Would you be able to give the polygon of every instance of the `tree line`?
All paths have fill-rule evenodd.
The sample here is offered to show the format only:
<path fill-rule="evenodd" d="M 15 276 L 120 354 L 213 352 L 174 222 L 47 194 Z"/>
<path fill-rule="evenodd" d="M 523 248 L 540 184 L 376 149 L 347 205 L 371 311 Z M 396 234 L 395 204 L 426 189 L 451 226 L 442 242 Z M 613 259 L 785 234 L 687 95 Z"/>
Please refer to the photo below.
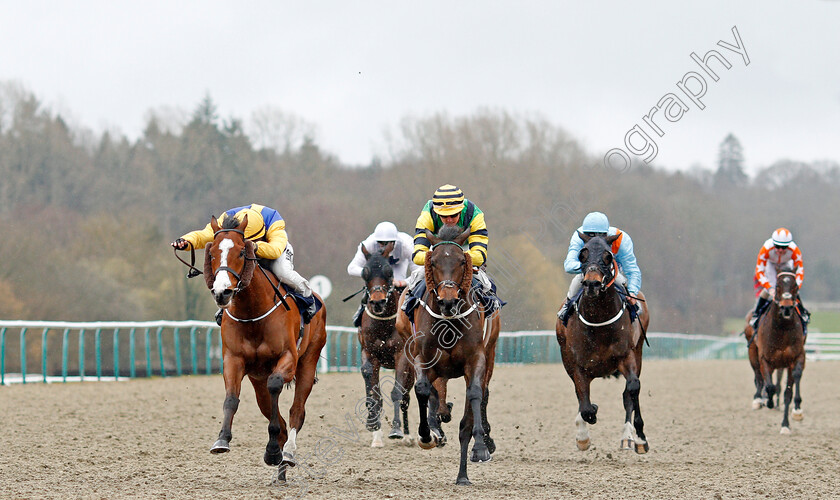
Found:
<path fill-rule="evenodd" d="M 346 267 L 357 247 L 379 221 L 390 220 L 410 235 L 420 209 L 440 184 L 455 183 L 485 212 L 490 235 L 488 268 L 508 305 L 503 312 L 504 329 L 551 329 L 570 279 L 561 266 L 572 234 L 588 211 L 599 210 L 632 236 L 650 304 L 653 330 L 720 334 L 724 317 L 742 316 L 753 302 L 753 271 L 758 248 L 777 226 L 788 226 L 804 253 L 806 267 L 805 300 L 840 301 L 840 266 L 832 256 L 840 238 L 831 230 L 840 204 L 840 165 L 830 161 L 810 163 L 782 159 L 751 178 L 744 174 L 744 154 L 734 135 L 724 138 L 716 170 L 672 171 L 639 163 L 624 171 L 605 169 L 595 153 L 584 150 L 571 133 L 541 117 L 488 109 L 454 117 L 443 113 L 400 121 L 389 139 L 389 156 L 351 167 L 318 146 L 310 124 L 278 110 L 261 110 L 247 124 L 240 118 L 219 118 L 213 99 L 204 96 L 182 123 L 151 112 L 141 136 L 134 141 L 115 131 L 97 135 L 80 126 L 73 126 L 26 90 L 9 83 L 0 85 L 0 214 L 4 235 L 0 242 L 0 317 L 8 319 L 89 320 L 211 319 L 215 308 L 202 279 L 186 280 L 185 269 L 173 256 L 169 241 L 204 224 L 227 208 L 254 202 L 276 208 L 286 220 L 298 270 L 304 275 L 324 274 L 333 281 L 333 294 L 327 301 L 329 323 L 348 325 L 356 303 L 339 300 L 362 286 L 359 279 L 346 276 Z"/>

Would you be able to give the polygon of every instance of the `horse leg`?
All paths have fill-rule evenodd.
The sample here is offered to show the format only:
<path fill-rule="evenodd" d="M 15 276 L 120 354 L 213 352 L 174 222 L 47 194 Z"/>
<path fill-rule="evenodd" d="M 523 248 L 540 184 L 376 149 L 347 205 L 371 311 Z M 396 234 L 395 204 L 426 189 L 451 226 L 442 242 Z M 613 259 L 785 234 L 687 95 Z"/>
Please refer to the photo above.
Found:
<path fill-rule="evenodd" d="M 305 404 L 316 381 L 316 372 L 322 345 L 310 344 L 306 351 L 298 360 L 295 376 L 295 389 L 293 402 L 289 414 L 289 433 L 288 438 L 283 447 L 283 460 L 281 466 L 281 470 L 284 464 L 288 466 L 295 466 L 296 436 L 303 426 L 305 421 Z M 312 322 L 309 327 L 312 328 Z"/>
<path fill-rule="evenodd" d="M 624 392 L 623 393 L 623 403 L 625 410 L 625 419 L 622 436 L 620 444 L 620 450 L 632 450 L 634 446 L 635 440 L 633 436 L 633 427 L 631 421 L 634 408 L 632 398 L 626 385 Z"/>
<path fill-rule="evenodd" d="M 286 424 L 279 411 L 279 397 L 285 384 L 291 382 L 295 376 L 295 360 L 293 354 L 287 350 L 279 359 L 267 381 L 267 388 L 270 395 L 270 413 L 268 430 L 269 438 L 264 457 L 264 461 L 269 465 L 278 465 L 287 463 L 281 447 L 285 445 L 288 439 Z M 288 465 L 295 466 L 294 463 Z"/>
<path fill-rule="evenodd" d="M 792 415 L 793 420 L 802 421 L 804 417 L 801 407 L 800 383 L 804 368 L 804 356 L 799 360 L 797 360 L 793 370 L 793 380 L 795 385 L 794 408 Z"/>
<path fill-rule="evenodd" d="M 445 390 L 445 384 L 446 380 L 438 377 L 432 385 L 429 399 L 428 418 L 430 430 L 438 446 L 445 446 L 447 442 L 446 436 L 441 426 L 441 419 L 439 411 L 440 401 L 440 397 L 437 388 L 442 386 Z M 441 380 L 444 383 L 441 385 Z"/>
<path fill-rule="evenodd" d="M 429 425 L 428 412 L 429 399 L 433 388 L 426 372 L 421 370 L 418 374 L 417 380 L 414 387 L 419 409 L 418 443 L 421 448 L 426 449 L 434 448 L 437 444 L 432 438 Z"/>
<path fill-rule="evenodd" d="M 640 389 L 640 381 L 635 371 L 631 371 L 631 378 L 627 379 L 626 390 L 628 390 L 633 404 L 635 414 L 633 423 L 636 431 L 637 439 L 635 445 L 635 451 L 639 454 L 643 454 L 649 452 L 649 444 L 644 433 L 644 423 L 641 415 L 639 399 Z"/>
<path fill-rule="evenodd" d="M 771 409 L 774 408 L 774 397 L 776 388 L 772 379 L 772 372 L 773 370 L 765 359 L 760 360 L 761 374 L 763 381 L 767 399 L 766 404 L 767 408 Z"/>
<path fill-rule="evenodd" d="M 485 367 L 484 362 L 484 356 L 479 356 L 474 369 L 473 376 L 466 380 L 468 384 L 467 391 L 467 401 L 470 406 L 473 424 L 472 427 L 472 436 L 474 440 L 473 448 L 470 460 L 473 462 L 480 463 L 490 461 L 492 457 L 487 446 L 485 438 L 485 432 L 482 420 L 482 406 L 484 395 L 486 389 L 483 384 Z"/>
<path fill-rule="evenodd" d="M 491 427 L 487 415 L 487 408 L 489 400 L 489 387 L 485 387 L 481 405 L 481 415 L 482 425 L 484 429 L 484 440 L 490 454 L 494 453 L 496 449 L 495 441 L 490 436 Z"/>
<path fill-rule="evenodd" d="M 574 370 L 573 379 L 576 395 L 579 402 L 579 412 L 575 420 L 575 424 L 577 429 L 576 438 L 576 443 L 579 450 L 584 451 L 588 449 L 590 445 L 590 437 L 586 423 L 593 424 L 597 422 L 597 405 L 591 403 L 589 398 L 590 390 L 591 378 L 582 374 L 579 370 Z"/>
<path fill-rule="evenodd" d="M 365 360 L 361 370 L 366 386 L 366 403 L 368 414 L 366 426 L 367 430 L 372 432 L 372 438 L 371 447 L 380 448 L 384 446 L 382 438 L 381 423 L 380 419 L 382 406 L 381 389 L 379 386 L 379 374 L 380 364 L 376 358 Z"/>
<path fill-rule="evenodd" d="M 789 420 L 788 418 L 790 405 L 793 393 L 793 363 L 787 369 L 787 376 L 786 387 L 784 393 L 784 403 L 783 418 L 780 433 L 783 434 L 790 434 Z"/>
<path fill-rule="evenodd" d="M 410 379 L 411 375 L 407 356 L 397 353 L 395 364 L 395 373 L 396 377 L 394 386 L 391 392 L 391 399 L 393 403 L 394 411 L 394 415 L 391 432 L 388 437 L 391 439 L 406 439 L 409 444 L 411 439 L 408 430 L 408 424 L 407 413 L 409 400 L 408 389 L 411 383 Z M 402 412 L 402 419 L 405 424 L 401 423 L 400 412 Z"/>
<path fill-rule="evenodd" d="M 756 390 L 752 404 L 752 410 L 760 410 L 765 404 L 762 393 L 764 385 L 763 379 L 761 373 L 760 365 L 758 357 L 757 347 L 754 342 L 748 346 L 748 355 L 751 366 L 754 372 L 754 381 Z"/>
<path fill-rule="evenodd" d="M 234 356 L 226 356 L 224 360 L 224 379 L 226 394 L 223 405 L 223 419 L 222 426 L 217 441 L 212 445 L 210 452 L 216 454 L 230 451 L 230 441 L 232 437 L 231 427 L 234 416 L 238 408 L 241 388 L 241 382 L 244 377 L 244 359 Z"/>
<path fill-rule="evenodd" d="M 434 386 L 438 396 L 438 401 L 436 405 L 438 420 L 444 423 L 449 423 L 451 420 L 451 411 L 454 404 L 446 402 L 448 379 L 441 377 L 436 380 Z"/>
<path fill-rule="evenodd" d="M 784 370 L 780 369 L 777 369 L 776 372 L 775 388 L 776 394 L 776 403 L 777 407 L 781 405 L 781 383 Z M 790 374 L 788 371 L 788 378 L 790 378 Z"/>
<path fill-rule="evenodd" d="M 459 426 L 459 440 L 461 447 L 461 451 L 458 477 L 456 481 L 456 485 L 471 485 L 467 475 L 467 466 L 466 459 L 470 436 L 473 425 L 473 416 L 469 400 L 465 403 L 464 413 Z"/>

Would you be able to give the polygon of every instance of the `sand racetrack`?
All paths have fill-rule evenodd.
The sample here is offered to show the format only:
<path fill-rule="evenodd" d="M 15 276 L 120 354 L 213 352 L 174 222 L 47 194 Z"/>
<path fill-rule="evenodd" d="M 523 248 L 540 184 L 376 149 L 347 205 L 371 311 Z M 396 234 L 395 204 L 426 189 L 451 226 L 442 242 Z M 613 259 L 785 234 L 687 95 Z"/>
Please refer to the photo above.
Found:
<path fill-rule="evenodd" d="M 298 439 L 298 457 L 313 453 L 320 438 L 320 455 L 331 460 L 329 465 L 314 457 L 289 472 L 289 482 L 285 488 L 270 485 L 275 469 L 261 464 L 267 436 L 267 423 L 258 410 L 247 379 L 234 425 L 231 453 L 213 456 L 208 451 L 219 431 L 224 388 L 221 376 L 144 379 L 119 382 L 0 386 L 0 420 L 5 428 L 0 438 L 0 498 L 292 498 L 303 492 L 305 498 L 710 498 L 838 498 L 840 486 L 840 362 L 809 362 L 802 381 L 804 421 L 791 423 L 792 435 L 779 435 L 781 413 L 775 410 L 751 411 L 752 375 L 747 361 L 648 361 L 643 365 L 641 405 L 652 450 L 646 455 L 617 451 L 624 416 L 620 398 L 624 380 L 595 380 L 592 399 L 599 405 L 598 423 L 590 428 L 593 447 L 584 453 L 575 448 L 573 422 L 577 409 L 573 386 L 560 365 L 497 367 L 491 386 L 490 419 L 498 448 L 491 463 L 468 466 L 472 487 L 455 487 L 458 464 L 457 423 L 463 410 L 463 380 L 450 382 L 450 400 L 456 403 L 453 422 L 443 426 L 451 441 L 446 447 L 427 451 L 386 440 L 385 449 L 371 449 L 369 434 L 358 420 L 345 420 L 364 393 L 360 374 L 323 374 L 309 401 L 306 424 Z M 416 434 L 417 406 L 412 394 L 410 414 L 412 434 Z M 287 414 L 291 393 L 281 395 L 282 411 Z"/>

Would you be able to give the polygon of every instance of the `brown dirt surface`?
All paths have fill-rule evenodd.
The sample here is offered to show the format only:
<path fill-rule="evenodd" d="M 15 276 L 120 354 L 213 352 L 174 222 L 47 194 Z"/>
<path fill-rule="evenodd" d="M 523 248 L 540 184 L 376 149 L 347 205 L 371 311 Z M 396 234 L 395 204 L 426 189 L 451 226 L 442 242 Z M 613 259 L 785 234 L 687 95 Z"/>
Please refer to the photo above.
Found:
<path fill-rule="evenodd" d="M 618 450 L 623 420 L 623 380 L 595 380 L 592 401 L 599 405 L 598 424 L 589 427 L 593 446 L 586 452 L 576 450 L 574 420 L 578 408 L 572 384 L 560 365 L 497 367 L 491 384 L 490 419 L 498 448 L 491 463 L 467 466 L 473 487 L 454 486 L 458 466 L 457 423 L 463 410 L 463 380 L 449 382 L 450 400 L 455 402 L 453 423 L 443 425 L 451 441 L 446 447 L 426 451 L 387 440 L 383 449 L 370 449 L 370 435 L 352 415 L 364 392 L 359 373 L 323 374 L 309 401 L 306 425 L 296 441 L 302 464 L 291 470 L 285 488 L 270 484 L 276 470 L 261 464 L 267 437 L 267 422 L 258 411 L 249 382 L 244 383 L 239 410 L 234 421 L 231 453 L 213 456 L 208 452 L 220 429 L 224 391 L 221 376 L 140 379 L 124 382 L 0 386 L 0 418 L 6 430 L 0 436 L 0 498 L 252 498 L 329 498 L 451 499 L 502 498 L 606 498 L 837 498 L 840 494 L 840 407 L 840 362 L 809 362 L 802 383 L 804 422 L 791 422 L 792 435 L 780 435 L 781 412 L 774 410 L 751 411 L 753 388 L 751 368 L 745 361 L 647 361 L 643 369 L 641 405 L 651 449 L 647 456 Z M 412 393 L 410 416 L 412 435 L 417 435 L 417 406 Z M 285 416 L 292 399 L 286 390 L 280 399 Z"/>

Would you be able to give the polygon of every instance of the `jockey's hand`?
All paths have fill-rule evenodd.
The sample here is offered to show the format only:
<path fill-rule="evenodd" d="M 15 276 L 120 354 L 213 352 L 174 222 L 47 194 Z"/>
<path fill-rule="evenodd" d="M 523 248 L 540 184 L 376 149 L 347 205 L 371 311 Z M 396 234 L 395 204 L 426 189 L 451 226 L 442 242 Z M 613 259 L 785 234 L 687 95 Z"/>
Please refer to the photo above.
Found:
<path fill-rule="evenodd" d="M 184 250 L 189 248 L 190 244 L 190 243 L 182 238 L 177 239 L 171 243 L 171 246 L 178 250 Z"/>
<path fill-rule="evenodd" d="M 403 280 L 395 280 L 393 284 L 394 284 L 395 287 L 399 288 L 403 288 L 407 286 L 407 281 Z"/>
<path fill-rule="evenodd" d="M 628 294 L 628 302 L 632 305 L 636 305 L 637 301 L 635 295 L 633 294 Z"/>

